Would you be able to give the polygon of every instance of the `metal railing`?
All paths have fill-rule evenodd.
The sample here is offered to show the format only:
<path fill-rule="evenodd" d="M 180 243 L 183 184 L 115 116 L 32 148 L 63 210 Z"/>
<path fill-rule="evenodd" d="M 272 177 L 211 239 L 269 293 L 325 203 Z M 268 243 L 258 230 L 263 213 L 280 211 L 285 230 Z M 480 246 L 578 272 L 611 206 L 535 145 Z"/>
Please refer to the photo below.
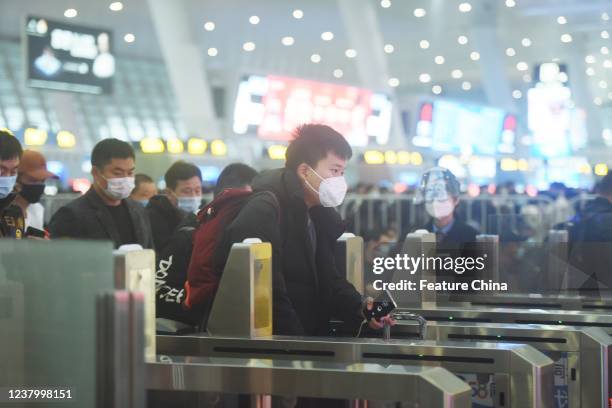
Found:
<path fill-rule="evenodd" d="M 523 219 L 530 216 L 536 219 L 538 228 L 546 231 L 555 225 L 567 221 L 575 214 L 576 210 L 582 210 L 587 202 L 595 197 L 591 195 L 581 195 L 568 200 L 555 200 L 547 196 L 540 196 L 532 197 L 524 195 L 492 196 L 482 196 L 474 197 L 462 195 L 456 212 L 458 216 L 484 233 L 498 233 L 502 225 L 516 230 Z M 338 209 L 342 217 L 347 223 L 348 230 L 358 235 L 374 229 L 382 230 L 393 229 L 401 236 L 426 224 L 429 219 L 423 205 L 415 204 L 413 195 L 386 194 L 378 196 L 354 194 L 349 194 L 342 205 Z M 531 209 L 525 209 L 531 205 Z"/>

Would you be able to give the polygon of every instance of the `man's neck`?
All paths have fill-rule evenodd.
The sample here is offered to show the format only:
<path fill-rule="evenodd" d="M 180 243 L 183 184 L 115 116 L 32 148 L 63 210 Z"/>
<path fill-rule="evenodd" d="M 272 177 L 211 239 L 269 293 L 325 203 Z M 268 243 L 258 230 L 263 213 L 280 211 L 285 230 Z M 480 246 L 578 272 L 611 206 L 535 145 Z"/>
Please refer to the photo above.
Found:
<path fill-rule="evenodd" d="M 434 222 L 437 228 L 441 228 L 440 229 L 445 227 L 452 223 L 454 219 L 453 215 L 452 214 L 445 217 L 438 219 L 434 219 Z"/>
<path fill-rule="evenodd" d="M 95 183 L 94 183 L 93 187 L 98 196 L 99 196 L 105 205 L 114 207 L 120 205 L 122 200 L 118 200 L 114 199 L 108 197 L 104 191 Z"/>

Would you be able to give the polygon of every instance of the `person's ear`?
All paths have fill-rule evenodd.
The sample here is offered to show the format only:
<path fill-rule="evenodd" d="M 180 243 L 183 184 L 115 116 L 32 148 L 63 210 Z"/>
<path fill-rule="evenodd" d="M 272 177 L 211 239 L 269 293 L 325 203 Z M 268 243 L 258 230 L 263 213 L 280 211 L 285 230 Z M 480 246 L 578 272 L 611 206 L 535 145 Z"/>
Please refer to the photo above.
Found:
<path fill-rule="evenodd" d="M 301 181 L 305 181 L 307 179 L 310 169 L 310 168 L 306 163 L 302 163 L 297 167 L 296 172 L 298 177 Z"/>

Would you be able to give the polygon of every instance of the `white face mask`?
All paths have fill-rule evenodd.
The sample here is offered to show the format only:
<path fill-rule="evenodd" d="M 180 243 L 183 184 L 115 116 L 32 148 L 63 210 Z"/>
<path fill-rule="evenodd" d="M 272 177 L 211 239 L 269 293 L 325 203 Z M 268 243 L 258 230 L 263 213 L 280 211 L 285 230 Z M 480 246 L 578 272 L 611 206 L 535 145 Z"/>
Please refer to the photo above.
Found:
<path fill-rule="evenodd" d="M 432 200 L 434 201 L 426 202 L 425 206 L 427 213 L 434 218 L 439 219 L 448 216 L 454 212 L 454 206 L 451 200 L 441 200 L 443 201 L 436 200 Z"/>
<path fill-rule="evenodd" d="M 318 191 L 312 187 L 308 181 L 305 182 L 312 190 L 318 194 L 321 205 L 325 207 L 337 207 L 342 203 L 345 197 L 348 187 L 343 176 L 341 176 L 326 178 L 321 177 L 313 168 L 310 169 L 322 180 L 319 186 L 319 190 Z"/>
<path fill-rule="evenodd" d="M 6 176 L 0 177 L 0 199 L 6 198 L 12 191 L 16 182 L 17 175 L 14 176 Z"/>
<path fill-rule="evenodd" d="M 107 187 L 105 191 L 109 197 L 117 200 L 121 200 L 127 198 L 133 190 L 135 186 L 135 181 L 134 177 L 112 178 L 108 179 L 102 176 L 107 182 Z"/>
<path fill-rule="evenodd" d="M 199 209 L 202 200 L 202 196 L 186 197 L 177 197 L 177 204 L 178 208 L 189 213 L 196 213 Z"/>

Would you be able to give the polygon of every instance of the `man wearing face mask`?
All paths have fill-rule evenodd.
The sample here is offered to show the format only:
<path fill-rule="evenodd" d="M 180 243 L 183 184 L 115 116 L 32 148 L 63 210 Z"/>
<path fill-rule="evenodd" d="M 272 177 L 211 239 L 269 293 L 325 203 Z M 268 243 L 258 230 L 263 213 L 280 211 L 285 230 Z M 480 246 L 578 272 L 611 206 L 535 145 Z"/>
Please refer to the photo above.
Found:
<path fill-rule="evenodd" d="M 333 317 L 358 326 L 363 319 L 362 311 L 364 303 L 362 297 L 336 268 L 334 260 L 334 249 L 337 239 L 344 230 L 344 224 L 334 208 L 342 203 L 347 189 L 344 173 L 346 165 L 352 154 L 350 147 L 343 136 L 328 126 L 309 124 L 297 129 L 293 140 L 287 149 L 285 168 L 261 172 L 253 181 L 252 187 L 255 192 L 268 191 L 274 194 L 258 194 L 246 204 L 228 227 L 217 248 L 216 256 L 226 259 L 232 243 L 240 242 L 246 238 L 257 238 L 272 244 L 273 260 L 273 334 L 296 335 L 327 335 L 329 321 Z M 383 327 L 380 322 L 372 320 L 369 325 L 374 328 Z"/>
<path fill-rule="evenodd" d="M 160 253 L 164 251 L 178 225 L 186 221 L 196 222 L 195 215 L 201 206 L 202 198 L 202 178 L 200 169 L 194 164 L 183 161 L 176 161 L 167 171 L 164 176 L 166 187 L 163 194 L 154 196 L 150 199 L 146 209 L 152 228 L 156 251 Z"/>
<path fill-rule="evenodd" d="M 44 228 L 44 208 L 40 203 L 40 199 L 44 193 L 45 185 L 45 181 L 50 178 L 57 178 L 57 176 L 47 170 L 45 157 L 39 152 L 31 150 L 26 150 L 23 154 L 19 166 L 16 186 L 17 196 L 13 204 L 20 208 L 25 217 L 26 232 L 28 227 L 30 227 L 42 232 Z"/>
<path fill-rule="evenodd" d="M 150 199 L 154 196 L 158 194 L 157 188 L 152 178 L 145 174 L 135 174 L 135 188 L 131 193 L 129 198 L 140 203 L 145 208 L 148 204 Z"/>
<path fill-rule="evenodd" d="M 113 138 L 101 140 L 93 149 L 91 158 L 93 182 L 92 186 L 88 192 L 60 209 L 53 215 L 48 228 L 51 238 L 99 239 L 113 241 L 115 248 L 128 244 L 139 244 L 144 248 L 154 248 L 150 224 L 144 208 L 138 203 L 127 198 L 134 187 L 135 155 L 131 146 L 127 143 Z"/>
<path fill-rule="evenodd" d="M 23 215 L 20 209 L 12 204 L 16 196 L 14 189 L 17 177 L 18 168 L 22 154 L 22 148 L 18 140 L 10 133 L 6 131 L 0 131 L 0 237 L 20 239 L 24 236 L 25 223 Z"/>

